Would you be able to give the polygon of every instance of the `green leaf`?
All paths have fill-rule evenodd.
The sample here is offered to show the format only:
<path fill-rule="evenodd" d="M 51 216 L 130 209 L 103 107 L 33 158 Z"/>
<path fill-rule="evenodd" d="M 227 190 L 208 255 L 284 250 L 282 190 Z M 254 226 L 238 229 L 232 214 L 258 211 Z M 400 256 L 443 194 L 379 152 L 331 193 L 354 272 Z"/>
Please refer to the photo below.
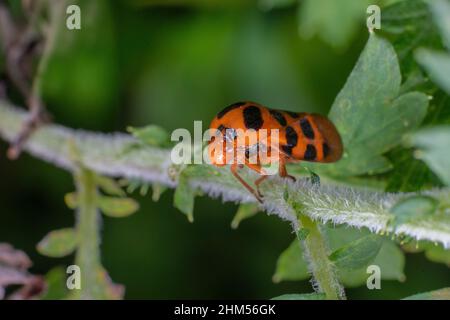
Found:
<path fill-rule="evenodd" d="M 119 196 L 121 197 L 126 195 L 126 194 L 122 189 L 118 183 L 118 182 L 111 178 L 103 176 L 97 175 L 96 174 L 95 180 L 96 178 L 96 182 L 100 189 L 106 193 L 110 195 Z"/>
<path fill-rule="evenodd" d="M 51 257 L 63 257 L 68 255 L 72 253 L 75 249 L 78 243 L 77 234 L 73 228 L 66 228 L 63 229 L 52 231 L 45 236 L 37 245 L 37 249 L 40 254 L 45 255 Z"/>
<path fill-rule="evenodd" d="M 417 50 L 415 54 L 416 59 L 425 69 L 433 82 L 439 86 L 449 94 L 450 94 L 450 54 L 444 52 L 426 49 L 421 48 Z"/>
<path fill-rule="evenodd" d="M 393 241 L 387 239 L 383 239 L 383 243 L 379 252 L 374 261 L 370 263 L 379 266 L 382 271 L 381 278 L 384 280 L 391 280 L 404 281 L 405 277 L 404 273 L 403 273 L 405 262 L 404 254 Z M 371 234 L 366 230 L 360 230 L 352 228 L 341 228 L 327 228 L 327 234 L 331 249 L 332 250 L 336 250 L 366 236 Z M 338 268 L 338 273 L 341 280 L 346 287 L 356 287 L 366 283 L 368 275 L 367 270 L 367 265 L 365 265 L 359 269 L 349 270 L 342 268 Z"/>
<path fill-rule="evenodd" d="M 134 199 L 128 198 L 117 198 L 113 197 L 101 196 L 98 201 L 99 209 L 106 215 L 112 217 L 117 217 L 117 218 L 129 216 L 135 212 L 139 209 L 139 205 Z"/>
<path fill-rule="evenodd" d="M 278 259 L 275 273 L 273 277 L 273 282 L 277 283 L 281 281 L 290 280 L 301 280 L 308 279 L 310 276 L 307 264 L 302 255 L 302 250 L 298 241 L 299 240 L 294 240 L 291 244 L 280 256 Z"/>
<path fill-rule="evenodd" d="M 393 223 L 395 226 L 425 218 L 434 213 L 436 209 L 438 204 L 437 200 L 433 198 L 428 196 L 419 195 L 417 196 L 413 196 L 403 199 L 398 202 L 391 208 L 391 212 L 395 215 Z"/>
<path fill-rule="evenodd" d="M 325 300 L 326 297 L 325 294 L 321 293 L 310 293 L 308 294 L 286 294 L 275 297 L 270 300 Z"/>
<path fill-rule="evenodd" d="M 247 219 L 255 215 L 259 212 L 259 207 L 256 205 L 251 203 L 247 203 L 245 204 L 241 204 L 238 209 L 231 223 L 231 227 L 234 229 L 237 229 L 239 225 L 242 220 Z"/>
<path fill-rule="evenodd" d="M 187 174 L 182 172 L 179 178 L 179 182 L 174 195 L 174 206 L 187 216 L 189 222 L 193 222 L 194 218 L 193 216 L 194 204 L 195 197 L 196 193 L 195 189 L 190 186 L 188 179 Z"/>
<path fill-rule="evenodd" d="M 396 280 L 402 282 L 406 280 L 406 277 L 404 273 L 405 261 L 405 257 L 402 251 L 395 242 L 387 239 L 383 239 L 383 244 L 376 258 L 372 263 L 374 265 L 378 265 L 382 271 L 382 280 Z M 366 269 L 365 272 L 365 281 L 367 277 Z"/>
<path fill-rule="evenodd" d="M 444 183 L 449 187 L 450 185 L 450 126 L 437 126 L 432 128 L 423 129 L 414 134 L 411 139 L 411 144 L 419 149 L 416 154 L 417 158 L 422 159 L 441 180 Z"/>
<path fill-rule="evenodd" d="M 376 258 L 369 264 L 379 266 L 381 271 L 381 278 L 384 280 L 396 280 L 401 282 L 405 281 L 406 278 L 403 272 L 405 263 L 405 256 L 395 243 L 389 240 L 384 240 L 381 248 Z M 339 278 L 346 287 L 357 287 L 363 284 L 365 284 L 369 275 L 367 272 L 367 266 L 358 269 L 352 270 L 343 269 L 343 268 L 338 269 Z"/>
<path fill-rule="evenodd" d="M 344 152 L 343 159 L 338 163 L 319 168 L 336 176 L 370 174 L 384 172 L 392 167 L 383 154 L 401 142 L 403 135 L 408 131 L 417 127 L 425 117 L 429 100 L 425 94 L 417 92 L 410 92 L 399 96 L 400 92 L 401 77 L 397 57 L 392 45 L 387 41 L 371 33 L 367 44 L 346 83 L 334 102 L 330 112 L 330 118 L 336 125 L 342 137 L 344 145 Z"/>
<path fill-rule="evenodd" d="M 136 138 L 145 144 L 152 146 L 158 146 L 162 147 L 170 145 L 170 140 L 169 135 L 165 129 L 156 125 L 148 125 L 148 126 L 140 128 L 128 127 L 127 130 L 129 132 Z"/>
<path fill-rule="evenodd" d="M 300 34 L 304 37 L 309 38 L 317 34 L 326 42 L 336 48 L 341 48 L 347 46 L 361 26 L 366 14 L 366 8 L 371 2 L 367 0 L 360 0 L 356 1 L 352 0 L 306 0 L 301 3 L 299 10 L 299 26 Z"/>
<path fill-rule="evenodd" d="M 444 288 L 438 290 L 422 293 L 421 293 L 404 298 L 403 300 L 450 300 L 450 288 Z"/>
<path fill-rule="evenodd" d="M 76 209 L 78 206 L 78 200 L 77 193 L 75 192 L 70 192 L 72 193 L 67 193 L 64 198 L 65 204 L 71 209 Z"/>
<path fill-rule="evenodd" d="M 449 21 L 450 13 L 450 2 L 447 0 L 434 0 L 428 2 L 430 8 L 433 15 L 433 19 L 439 30 L 442 37 L 444 43 L 446 47 L 450 50 L 450 19 Z"/>
<path fill-rule="evenodd" d="M 382 238 L 377 235 L 370 235 L 363 238 L 354 241 L 338 249 L 332 253 L 329 257 L 339 269 L 353 270 L 361 268 L 366 266 L 372 262 L 378 254 L 381 248 L 382 244 Z"/>

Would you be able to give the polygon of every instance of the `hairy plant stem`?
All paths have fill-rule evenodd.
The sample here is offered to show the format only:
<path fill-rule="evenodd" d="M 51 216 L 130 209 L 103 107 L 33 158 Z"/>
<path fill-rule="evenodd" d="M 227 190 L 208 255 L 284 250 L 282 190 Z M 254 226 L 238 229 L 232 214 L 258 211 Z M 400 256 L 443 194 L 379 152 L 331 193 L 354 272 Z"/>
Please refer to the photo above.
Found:
<path fill-rule="evenodd" d="M 287 205 L 284 198 L 287 194 L 291 202 L 302 205 L 301 213 L 320 223 L 329 223 L 359 228 L 367 228 L 374 233 L 390 233 L 395 236 L 407 236 L 417 240 L 426 240 L 442 244 L 446 248 L 450 248 L 450 214 L 429 215 L 395 224 L 390 223 L 396 218 L 390 210 L 399 200 L 415 194 L 425 194 L 440 199 L 448 197 L 449 189 L 438 189 L 415 193 L 387 193 L 364 189 L 333 184 L 325 180 L 318 187 L 306 179 L 298 179 L 296 183 L 287 183 L 285 180 L 274 178 L 263 183 L 261 190 L 265 198 L 262 208 L 270 214 L 275 214 L 297 226 L 298 218 L 291 206 Z M 77 170 L 78 164 L 74 162 L 69 146 L 75 144 L 83 167 L 99 174 L 116 177 L 122 177 L 171 188 L 178 187 L 180 167 L 172 163 L 170 149 L 153 147 L 144 145 L 129 135 L 118 133 L 104 134 L 71 129 L 54 124 L 45 124 L 39 128 L 25 144 L 24 149 L 34 156 L 66 170 L 73 172 Z M 190 167 L 189 178 L 189 186 L 204 192 L 213 198 L 221 197 L 225 201 L 244 203 L 255 202 L 255 198 L 247 192 L 226 167 L 220 168 L 204 164 Z M 25 112 L 4 99 L 0 99 L 0 137 L 11 143 L 20 131 L 27 116 Z M 250 181 L 258 178 L 249 170 L 242 170 L 243 177 Z"/>
<path fill-rule="evenodd" d="M 74 175 L 79 197 L 79 205 L 77 213 L 77 229 L 79 240 L 79 245 L 76 253 L 75 264 L 79 266 L 81 271 L 81 291 L 78 298 L 83 299 L 94 299 L 101 296 L 100 288 L 97 284 L 97 280 L 100 270 L 100 248 L 99 225 L 101 217 L 97 208 L 97 201 L 98 193 L 95 181 L 95 174 L 91 171 L 81 167 Z"/>
<path fill-rule="evenodd" d="M 301 214 L 299 216 L 299 226 L 308 230 L 308 234 L 304 240 L 299 239 L 304 249 L 305 259 L 308 263 L 315 282 L 314 286 L 318 289 L 318 291 L 325 294 L 327 300 L 336 300 L 345 299 L 345 294 L 344 289 L 340 283 L 334 266 L 328 257 L 329 255 L 329 249 L 324 234 L 322 233 L 318 224 L 305 215 Z"/>

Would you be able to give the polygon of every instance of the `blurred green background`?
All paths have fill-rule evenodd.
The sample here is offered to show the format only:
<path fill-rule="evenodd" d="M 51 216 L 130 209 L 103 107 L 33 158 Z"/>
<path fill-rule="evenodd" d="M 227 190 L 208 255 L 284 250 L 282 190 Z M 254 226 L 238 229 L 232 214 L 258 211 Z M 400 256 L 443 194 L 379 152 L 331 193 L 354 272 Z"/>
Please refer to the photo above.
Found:
<path fill-rule="evenodd" d="M 313 111 L 326 114 L 336 95 L 344 83 L 363 47 L 367 37 L 363 10 L 357 13 L 354 26 L 343 23 L 343 41 L 327 44 L 325 36 L 306 39 L 299 36 L 299 17 L 305 9 L 281 0 L 285 5 L 267 10 L 275 1 L 96 1 L 79 1 L 82 13 L 82 29 L 77 31 L 64 30 L 58 42 L 44 81 L 44 99 L 56 122 L 72 127 L 101 131 L 124 131 L 128 125 L 139 126 L 155 123 L 170 131 L 181 126 L 193 130 L 193 120 L 203 120 L 205 128 L 214 115 L 225 106 L 239 100 L 254 100 L 271 107 L 299 111 Z M 237 298 L 264 299 L 287 293 L 312 292 L 308 281 L 273 284 L 272 277 L 277 257 L 291 242 L 294 236 L 288 223 L 262 213 L 244 223 L 236 230 L 231 230 L 230 223 L 237 206 L 203 197 L 196 200 L 195 221 L 192 225 L 172 205 L 173 192 L 168 190 L 156 204 L 147 196 L 134 195 L 141 205 L 139 212 L 125 219 L 104 218 L 102 229 L 102 259 L 113 280 L 126 286 L 126 298 Z M 74 189 L 72 178 L 68 173 L 24 154 L 18 161 L 11 162 L 0 156 L 0 201 L 1 205 L 0 242 L 8 242 L 28 253 L 35 264 L 31 271 L 42 275 L 55 266 L 71 264 L 73 257 L 54 259 L 38 255 L 34 245 L 50 230 L 74 225 L 74 213 L 64 205 L 63 196 Z M 429 262 L 420 254 L 407 254 L 406 282 L 384 281 L 380 291 L 361 288 L 348 290 L 349 298 L 397 298 L 450 285 L 450 276 L 446 266 Z M 5 154 L 7 145 L 1 141 L 1 154 Z M 342 12 L 344 21 L 349 12 Z"/>

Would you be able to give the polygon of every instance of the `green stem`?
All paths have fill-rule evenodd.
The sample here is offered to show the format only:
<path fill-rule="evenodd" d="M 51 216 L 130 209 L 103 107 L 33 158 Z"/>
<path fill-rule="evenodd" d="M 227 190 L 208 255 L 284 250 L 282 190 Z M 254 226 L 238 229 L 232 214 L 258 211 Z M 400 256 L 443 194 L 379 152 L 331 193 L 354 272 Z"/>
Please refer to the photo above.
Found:
<path fill-rule="evenodd" d="M 329 250 L 324 236 L 319 228 L 318 224 L 305 215 L 301 214 L 299 216 L 299 220 L 301 227 L 308 230 L 308 234 L 304 240 L 300 240 L 302 246 L 304 247 L 305 259 L 309 263 L 309 267 L 319 291 L 325 294 L 327 299 L 334 300 L 345 299 L 345 293 L 343 288 L 338 279 L 335 268 L 331 261 L 328 259 Z"/>
<path fill-rule="evenodd" d="M 62 23 L 65 16 L 65 11 L 67 6 L 66 1 L 58 1 L 50 4 L 50 1 L 46 4 L 49 8 L 50 21 L 46 29 L 45 42 L 41 58 L 39 61 L 35 77 L 34 77 L 32 85 L 32 99 L 40 99 L 41 95 L 43 75 L 45 74 L 51 57 L 54 50 L 56 41 L 61 30 Z M 39 14 L 35 14 L 31 25 L 35 28 L 36 26 L 36 21 Z M 43 1 L 38 1 L 38 12 L 42 9 Z"/>
<path fill-rule="evenodd" d="M 75 174 L 75 180 L 77 187 L 79 200 L 77 229 L 79 240 L 79 244 L 75 259 L 75 264 L 79 266 L 81 271 L 81 289 L 79 298 L 84 299 L 94 299 L 101 296 L 100 287 L 96 284 L 100 269 L 100 252 L 99 223 L 101 217 L 97 208 L 97 199 L 98 195 L 95 180 L 95 176 L 93 172 L 81 167 Z"/>

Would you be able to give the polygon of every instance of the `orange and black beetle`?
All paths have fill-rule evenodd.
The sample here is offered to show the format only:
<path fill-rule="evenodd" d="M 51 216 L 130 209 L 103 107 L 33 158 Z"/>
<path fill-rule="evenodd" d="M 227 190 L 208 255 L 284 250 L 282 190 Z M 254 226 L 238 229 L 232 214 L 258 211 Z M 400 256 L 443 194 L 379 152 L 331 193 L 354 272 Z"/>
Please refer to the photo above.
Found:
<path fill-rule="evenodd" d="M 231 173 L 262 203 L 262 196 L 259 190 L 259 186 L 267 177 L 262 166 L 268 164 L 269 158 L 258 156 L 255 164 L 248 161 L 248 152 L 252 149 L 258 150 L 258 145 L 245 144 L 247 160 L 241 165 L 236 161 L 226 162 L 218 161 L 218 155 L 211 142 L 219 136 L 225 140 L 230 137 L 229 132 L 253 129 L 257 134 L 277 129 L 279 133 L 278 148 L 268 150 L 269 156 L 275 152 L 278 156 L 278 174 L 282 177 L 287 177 L 296 181 L 294 177 L 288 175 L 286 168 L 286 163 L 298 162 L 302 160 L 307 161 L 328 163 L 337 161 L 341 158 L 343 150 L 341 138 L 334 124 L 327 118 L 318 114 L 302 113 L 270 109 L 254 102 L 238 102 L 227 107 L 218 113 L 211 123 L 210 128 L 216 132 L 209 144 L 209 156 L 212 164 L 219 166 L 231 164 Z M 237 169 L 245 166 L 263 175 L 255 181 L 256 191 L 238 175 Z M 236 134 L 231 138 L 236 139 Z"/>

